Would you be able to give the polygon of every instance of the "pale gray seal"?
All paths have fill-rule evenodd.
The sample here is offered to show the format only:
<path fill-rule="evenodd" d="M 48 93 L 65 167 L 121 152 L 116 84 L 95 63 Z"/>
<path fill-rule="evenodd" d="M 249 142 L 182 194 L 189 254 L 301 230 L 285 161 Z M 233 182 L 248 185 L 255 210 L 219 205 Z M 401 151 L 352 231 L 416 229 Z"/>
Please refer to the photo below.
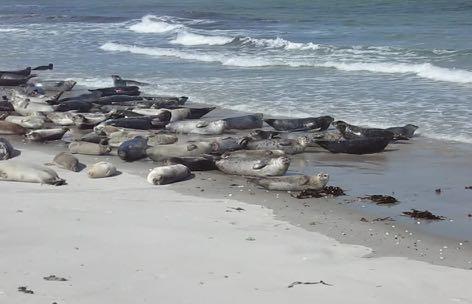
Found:
<path fill-rule="evenodd" d="M 329 179 L 329 175 L 325 173 L 320 173 L 314 176 L 298 175 L 290 176 L 268 177 L 251 178 L 250 181 L 264 188 L 269 190 L 288 191 L 300 191 L 310 189 L 316 190 L 320 190 L 325 187 Z"/>
<path fill-rule="evenodd" d="M 251 141 L 247 144 L 247 149 L 252 150 L 282 150 L 288 154 L 298 154 L 304 152 L 309 142 L 308 138 L 303 136 L 296 139 L 271 139 Z"/>
<path fill-rule="evenodd" d="M 136 86 L 146 86 L 150 84 L 133 80 L 123 79 L 118 75 L 111 75 L 111 77 L 113 80 L 114 86 L 117 87 Z"/>
<path fill-rule="evenodd" d="M 223 134 L 227 126 L 226 122 L 222 120 L 211 121 L 195 120 L 189 120 L 187 121 L 178 121 L 169 123 L 166 127 L 166 129 L 176 133 L 188 133 L 206 135 L 218 135 Z"/>
<path fill-rule="evenodd" d="M 70 143 L 68 147 L 71 153 L 74 154 L 95 155 L 101 155 L 108 154 L 111 150 L 111 148 L 107 145 L 98 144 L 89 142 L 81 141 L 77 141 L 79 142 L 74 142 Z"/>
<path fill-rule="evenodd" d="M 58 140 L 62 139 L 63 136 L 69 129 L 65 127 L 64 128 L 44 129 L 39 129 L 31 131 L 26 134 L 26 138 L 32 141 L 45 141 Z"/>
<path fill-rule="evenodd" d="M 90 178 L 99 178 L 110 177 L 116 175 L 117 173 L 116 167 L 111 163 L 102 161 L 94 164 L 90 166 L 87 173 Z"/>
<path fill-rule="evenodd" d="M 240 150 L 236 151 L 226 152 L 220 157 L 225 158 L 231 157 L 250 158 L 259 158 L 257 159 L 266 158 L 271 158 L 275 157 L 286 156 L 287 154 L 282 150 Z"/>
<path fill-rule="evenodd" d="M 45 121 L 43 117 L 38 115 L 26 116 L 22 116 L 10 115 L 4 119 L 6 120 L 4 121 L 15 123 L 24 127 L 28 129 L 38 129 L 44 126 Z"/>
<path fill-rule="evenodd" d="M 46 167 L 33 164 L 26 163 L 10 160 L 8 161 L 0 162 L 0 180 L 6 181 L 10 181 L 25 182 L 47 184 L 58 185 L 62 185 L 66 184 L 66 181 L 58 176 L 56 172 Z"/>
<path fill-rule="evenodd" d="M 28 131 L 27 129 L 17 124 L 1 120 L 0 121 L 0 135 L 23 135 L 27 133 Z"/>
<path fill-rule="evenodd" d="M 211 153 L 212 149 L 211 143 L 207 142 L 193 142 L 189 143 L 181 143 L 166 145 L 158 145 L 151 148 L 148 148 L 146 152 L 149 158 L 155 161 L 159 161 L 167 159 L 173 157 L 194 157 L 203 155 Z"/>
<path fill-rule="evenodd" d="M 173 165 L 157 167 L 150 171 L 147 177 L 148 182 L 154 185 L 160 185 L 172 183 L 176 182 L 181 181 L 191 176 L 191 170 L 184 165 L 180 164 L 175 164 L 177 165 Z"/>
<path fill-rule="evenodd" d="M 233 157 L 223 158 L 215 162 L 215 163 L 219 170 L 225 173 L 234 175 L 253 176 L 279 176 L 283 175 L 287 171 L 290 164 L 290 158 L 283 156 L 275 158 L 255 159 L 248 159 L 237 157 Z"/>
<path fill-rule="evenodd" d="M 71 154 L 67 152 L 61 152 L 55 156 L 52 163 L 60 167 L 74 172 L 78 172 L 80 169 L 80 164 L 78 159 Z"/>

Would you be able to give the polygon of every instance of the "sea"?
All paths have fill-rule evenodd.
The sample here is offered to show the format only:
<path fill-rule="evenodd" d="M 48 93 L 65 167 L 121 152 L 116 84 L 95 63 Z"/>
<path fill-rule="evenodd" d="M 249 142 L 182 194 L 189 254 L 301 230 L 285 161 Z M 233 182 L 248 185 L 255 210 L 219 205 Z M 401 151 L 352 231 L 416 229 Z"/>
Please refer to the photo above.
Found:
<path fill-rule="evenodd" d="M 397 126 L 411 123 L 419 126 L 418 134 L 429 138 L 466 143 L 472 142 L 472 2 L 456 0 L 417 0 L 413 1 L 379 0 L 309 0 L 253 0 L 225 1 L 195 0 L 99 0 L 62 1 L 56 0 L 0 0 L 0 69 L 16 69 L 53 62 L 55 66 L 54 77 L 78 79 L 79 84 L 95 87 L 112 85 L 110 75 L 115 74 L 152 83 L 146 93 L 186 95 L 193 101 L 212 104 L 237 110 L 295 117 L 327 115 L 356 124 L 377 127 Z"/>

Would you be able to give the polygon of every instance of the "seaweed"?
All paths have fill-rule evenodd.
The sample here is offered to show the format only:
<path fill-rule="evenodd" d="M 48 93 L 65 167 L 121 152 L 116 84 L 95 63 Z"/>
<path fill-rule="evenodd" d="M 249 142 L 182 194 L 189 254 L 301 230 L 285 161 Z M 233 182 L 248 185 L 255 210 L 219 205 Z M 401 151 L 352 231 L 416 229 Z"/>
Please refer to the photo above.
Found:
<path fill-rule="evenodd" d="M 403 214 L 411 217 L 417 219 L 439 220 L 443 220 L 446 218 L 445 217 L 432 214 L 429 210 L 422 211 L 414 209 L 411 209 L 411 211 L 408 211 L 402 212 Z"/>
<path fill-rule="evenodd" d="M 308 189 L 298 192 L 289 194 L 293 197 L 298 199 L 315 198 L 320 198 L 330 196 L 334 197 L 341 196 L 345 195 L 344 191 L 342 188 L 334 186 L 327 186 L 322 189 L 318 190 L 312 189 Z"/>
<path fill-rule="evenodd" d="M 386 195 L 371 195 L 369 196 L 360 198 L 363 199 L 367 199 L 372 201 L 379 205 L 386 204 L 393 204 L 398 202 L 398 200 L 394 197 Z"/>

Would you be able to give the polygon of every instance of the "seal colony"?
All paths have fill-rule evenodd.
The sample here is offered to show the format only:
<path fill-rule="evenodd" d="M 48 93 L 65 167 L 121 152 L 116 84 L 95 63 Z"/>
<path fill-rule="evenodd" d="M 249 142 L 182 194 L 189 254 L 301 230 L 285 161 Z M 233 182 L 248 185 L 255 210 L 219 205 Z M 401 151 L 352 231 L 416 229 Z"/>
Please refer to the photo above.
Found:
<path fill-rule="evenodd" d="M 362 127 L 335 120 L 330 116 L 298 118 L 267 118 L 261 113 L 215 119 L 206 118 L 216 107 L 197 107 L 187 106 L 188 97 L 164 96 L 150 96 L 142 93 L 140 86 L 150 85 L 140 81 L 124 79 L 117 75 L 112 75 L 113 87 L 90 89 L 86 92 L 74 89 L 77 82 L 70 80 L 44 80 L 31 72 L 52 70 L 53 64 L 11 71 L 0 71 L 0 91 L 3 96 L 0 109 L 0 135 L 22 137 L 30 141 L 42 142 L 59 141 L 66 143 L 64 151 L 53 157 L 51 165 L 75 172 L 81 172 L 80 155 L 117 156 L 124 162 L 142 161 L 147 158 L 156 163 L 145 178 L 151 185 L 162 185 L 187 180 L 193 176 L 192 171 L 203 171 L 218 170 L 226 174 L 243 176 L 256 185 L 274 191 L 323 190 L 327 185 L 330 176 L 324 172 L 316 172 L 311 176 L 297 174 L 285 175 L 295 154 L 312 153 L 311 148 L 320 147 L 334 153 L 364 154 L 380 153 L 393 141 L 410 139 L 418 127 L 412 124 L 384 129 Z M 36 164 L 23 163 L 19 160 L 12 160 L 14 148 L 7 139 L 0 138 L 0 180 L 62 185 L 67 183 L 52 169 Z M 111 162 L 99 161 L 85 170 L 90 178 L 102 178 L 118 176 L 119 171 Z"/>

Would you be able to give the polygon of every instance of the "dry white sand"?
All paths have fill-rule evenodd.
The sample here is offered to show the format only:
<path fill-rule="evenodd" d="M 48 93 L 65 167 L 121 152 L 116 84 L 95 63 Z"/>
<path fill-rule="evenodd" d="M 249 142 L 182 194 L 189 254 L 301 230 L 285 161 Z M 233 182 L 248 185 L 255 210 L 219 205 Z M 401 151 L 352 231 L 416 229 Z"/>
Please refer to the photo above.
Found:
<path fill-rule="evenodd" d="M 403 258 L 362 258 L 371 251 L 365 247 L 342 244 L 318 233 L 310 232 L 275 219 L 270 209 L 234 201 L 185 196 L 172 191 L 165 186 L 148 185 L 145 178 L 126 174 L 104 179 L 89 179 L 84 171 L 75 173 L 56 168 L 60 176 L 67 179 L 69 185 L 58 187 L 35 184 L 0 182 L 0 303 L 12 304 L 45 303 L 115 303 L 363 303 L 472 303 L 472 272 L 468 270 L 436 266 Z M 17 159 L 42 163 L 50 160 L 52 156 L 37 152 L 24 151 Z M 331 285 L 299 285 L 287 288 L 294 281 L 317 282 L 321 280 Z M 51 275 L 67 278 L 65 282 L 47 281 L 42 278 Z M 35 294 L 23 294 L 16 289 L 25 285 Z"/>

